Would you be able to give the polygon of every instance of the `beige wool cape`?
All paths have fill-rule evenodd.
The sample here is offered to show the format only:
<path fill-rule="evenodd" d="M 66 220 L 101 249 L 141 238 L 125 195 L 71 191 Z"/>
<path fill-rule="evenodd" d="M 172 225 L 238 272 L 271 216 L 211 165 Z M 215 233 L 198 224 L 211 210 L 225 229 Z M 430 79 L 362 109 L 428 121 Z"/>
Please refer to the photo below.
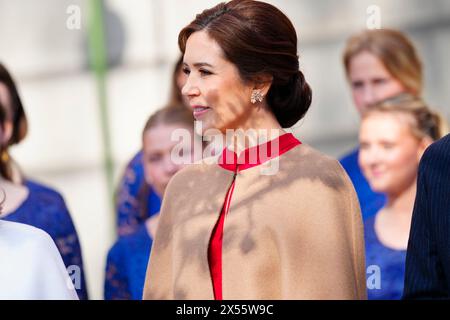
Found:
<path fill-rule="evenodd" d="M 338 162 L 322 154 L 305 144 L 300 144 L 275 159 L 267 161 L 264 166 L 273 165 L 272 161 L 278 161 L 278 173 L 266 175 L 261 174 L 262 164 L 237 173 L 229 211 L 226 216 L 223 233 L 222 266 L 222 299 L 366 299 L 363 228 L 359 204 L 353 186 L 345 172 Z M 188 166 L 176 174 L 169 183 L 163 201 L 159 225 L 149 260 L 143 299 L 214 299 L 213 287 L 208 260 L 208 248 L 213 230 L 219 218 L 226 194 L 233 180 L 234 172 L 227 170 L 216 164 L 210 164 L 204 161 Z"/>

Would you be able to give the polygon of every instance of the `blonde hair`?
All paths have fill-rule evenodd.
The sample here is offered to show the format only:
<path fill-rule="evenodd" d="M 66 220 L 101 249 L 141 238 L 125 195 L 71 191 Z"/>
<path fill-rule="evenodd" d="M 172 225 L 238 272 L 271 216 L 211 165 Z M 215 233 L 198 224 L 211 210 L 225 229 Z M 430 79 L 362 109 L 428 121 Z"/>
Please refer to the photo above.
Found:
<path fill-rule="evenodd" d="M 172 124 L 183 124 L 189 127 L 194 127 L 194 120 L 193 113 L 181 104 L 179 103 L 177 104 L 171 103 L 158 110 L 149 117 L 145 124 L 144 128 L 142 132 L 143 137 L 146 131 L 161 124 L 171 125 Z"/>
<path fill-rule="evenodd" d="M 413 95 L 420 96 L 423 88 L 423 84 L 422 63 L 414 46 L 410 39 L 404 34 L 399 31 L 388 29 L 376 29 L 374 30 L 366 30 L 352 36 L 347 41 L 343 56 L 343 60 L 347 76 L 349 75 L 349 69 L 352 58 L 362 52 L 368 52 L 374 55 L 378 58 L 393 77 L 402 83 L 406 90 Z"/>
<path fill-rule="evenodd" d="M 404 94 L 384 100 L 371 106 L 363 113 L 362 118 L 363 119 L 376 112 L 401 114 L 408 115 L 413 120 L 410 125 L 412 133 L 416 138 L 421 139 L 428 137 L 434 141 L 438 140 L 444 136 L 449 132 L 448 122 L 446 120 L 440 113 L 429 108 L 427 104 L 421 99 L 408 94 Z"/>

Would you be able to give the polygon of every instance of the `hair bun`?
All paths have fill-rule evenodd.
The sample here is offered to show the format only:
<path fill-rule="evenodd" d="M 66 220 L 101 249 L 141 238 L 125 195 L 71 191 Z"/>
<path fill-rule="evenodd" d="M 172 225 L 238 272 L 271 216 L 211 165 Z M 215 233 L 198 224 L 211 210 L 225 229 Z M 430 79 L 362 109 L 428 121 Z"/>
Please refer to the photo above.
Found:
<path fill-rule="evenodd" d="M 292 126 L 304 117 L 310 106 L 312 101 L 312 91 L 303 74 L 299 69 L 291 78 L 291 80 L 285 85 L 273 85 L 269 92 L 268 97 L 269 102 L 276 117 L 281 126 L 285 128 Z"/>

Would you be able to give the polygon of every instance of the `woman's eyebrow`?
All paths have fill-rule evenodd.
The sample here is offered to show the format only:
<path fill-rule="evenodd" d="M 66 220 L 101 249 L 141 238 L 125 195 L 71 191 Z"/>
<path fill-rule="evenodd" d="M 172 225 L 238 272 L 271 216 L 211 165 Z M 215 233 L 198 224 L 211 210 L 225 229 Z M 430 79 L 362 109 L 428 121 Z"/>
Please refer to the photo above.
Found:
<path fill-rule="evenodd" d="M 193 64 L 194 67 L 199 68 L 205 66 L 209 67 L 213 67 L 214 66 L 206 62 L 197 62 Z M 183 66 L 185 67 L 189 67 L 189 64 L 185 62 L 183 62 Z"/>
<path fill-rule="evenodd" d="M 210 64 L 205 62 L 198 62 L 193 64 L 195 65 L 193 66 L 198 67 L 206 66 L 209 67 L 214 67 Z"/>

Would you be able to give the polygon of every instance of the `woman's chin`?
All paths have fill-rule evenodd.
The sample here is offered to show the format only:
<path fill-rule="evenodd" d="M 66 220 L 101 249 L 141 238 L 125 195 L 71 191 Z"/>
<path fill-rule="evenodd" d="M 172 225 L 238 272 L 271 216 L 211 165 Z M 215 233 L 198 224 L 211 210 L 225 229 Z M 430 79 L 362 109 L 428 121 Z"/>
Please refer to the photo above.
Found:
<path fill-rule="evenodd" d="M 388 186 L 384 183 L 379 182 L 375 183 L 371 182 L 373 183 L 370 183 L 371 190 L 377 193 L 387 193 L 388 189 L 389 190 Z"/>

